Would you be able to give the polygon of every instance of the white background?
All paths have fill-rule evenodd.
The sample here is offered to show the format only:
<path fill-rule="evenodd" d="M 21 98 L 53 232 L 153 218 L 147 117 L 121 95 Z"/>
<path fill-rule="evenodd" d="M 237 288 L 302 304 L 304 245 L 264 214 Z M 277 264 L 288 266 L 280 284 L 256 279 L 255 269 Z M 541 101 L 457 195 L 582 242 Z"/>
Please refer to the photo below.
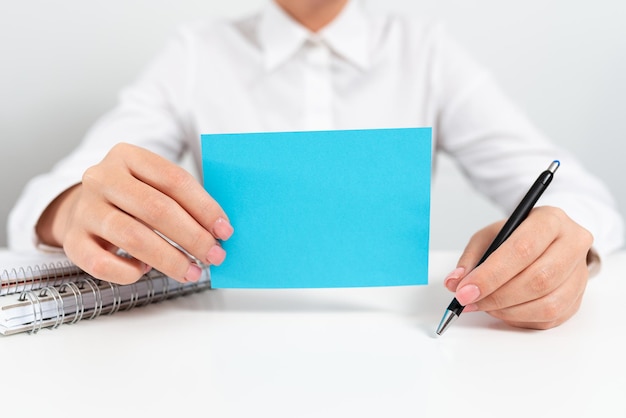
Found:
<path fill-rule="evenodd" d="M 118 91 L 127 84 L 160 48 L 179 23 L 201 17 L 234 16 L 256 10 L 265 0 L 202 1 L 198 0 L 137 0 L 133 1 L 101 0 L 26 0 L 16 1 L 0 0 L 0 182 L 3 197 L 0 201 L 0 246 L 6 243 L 6 216 L 29 178 L 48 169 L 75 146 L 95 119 L 114 105 Z M 626 148 L 623 128 L 626 115 L 626 3 L 621 0 L 529 0 L 516 2 L 489 0 L 367 0 L 369 7 L 378 10 L 397 10 L 417 15 L 423 14 L 444 19 L 453 34 L 481 61 L 491 68 L 504 88 L 533 120 L 558 143 L 570 149 L 609 185 L 623 214 L 626 207 L 626 192 L 623 185 Z M 472 191 L 451 162 L 443 157 L 439 163 L 433 189 L 431 246 L 435 249 L 460 249 L 474 231 L 488 223 L 506 215 Z"/>

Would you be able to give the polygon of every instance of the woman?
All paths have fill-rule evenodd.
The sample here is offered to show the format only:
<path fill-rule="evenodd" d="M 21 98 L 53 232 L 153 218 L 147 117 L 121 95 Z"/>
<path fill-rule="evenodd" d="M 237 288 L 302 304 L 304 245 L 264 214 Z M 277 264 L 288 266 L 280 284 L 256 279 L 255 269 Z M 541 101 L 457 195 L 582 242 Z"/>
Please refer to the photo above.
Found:
<path fill-rule="evenodd" d="M 133 85 L 124 91 L 118 106 L 96 124 L 79 147 L 48 174 L 33 179 L 10 216 L 9 245 L 18 249 L 34 245 L 19 239 L 34 229 L 38 246 L 62 248 L 73 262 L 97 278 L 129 284 L 153 267 L 179 281 L 198 281 L 201 269 L 159 235 L 165 235 L 201 261 L 218 266 L 227 256 L 218 241 L 228 239 L 234 232 L 227 215 L 195 179 L 173 162 L 188 148 L 200 163 L 200 133 L 433 126 L 435 151 L 449 153 L 480 191 L 510 212 L 545 163 L 558 157 L 567 167 L 542 198 L 542 203 L 501 247 L 478 268 L 474 266 L 499 229 L 501 222 L 486 227 L 474 235 L 445 283 L 468 312 L 482 309 L 516 327 L 551 328 L 570 318 L 579 308 L 589 274 L 602 255 L 621 246 L 622 222 L 605 187 L 562 150 L 557 148 L 532 126 L 504 96 L 487 73 L 447 36 L 440 26 L 405 17 L 369 15 L 356 0 L 275 0 L 258 14 L 238 20 L 187 24 Z M 133 257 L 118 257 L 120 247 Z"/>

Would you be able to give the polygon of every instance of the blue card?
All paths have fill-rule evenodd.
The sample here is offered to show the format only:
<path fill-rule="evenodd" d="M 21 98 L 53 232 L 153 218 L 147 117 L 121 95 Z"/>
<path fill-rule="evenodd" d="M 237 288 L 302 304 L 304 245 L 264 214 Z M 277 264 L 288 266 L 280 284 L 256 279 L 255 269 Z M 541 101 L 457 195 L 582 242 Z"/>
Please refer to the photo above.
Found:
<path fill-rule="evenodd" d="M 204 187 L 225 210 L 235 230 L 231 238 L 222 244 L 228 255 L 222 265 L 210 267 L 213 288 L 309 288 L 414 285 L 427 284 L 430 215 L 431 159 L 431 128 L 401 128 L 391 129 L 201 135 Z"/>

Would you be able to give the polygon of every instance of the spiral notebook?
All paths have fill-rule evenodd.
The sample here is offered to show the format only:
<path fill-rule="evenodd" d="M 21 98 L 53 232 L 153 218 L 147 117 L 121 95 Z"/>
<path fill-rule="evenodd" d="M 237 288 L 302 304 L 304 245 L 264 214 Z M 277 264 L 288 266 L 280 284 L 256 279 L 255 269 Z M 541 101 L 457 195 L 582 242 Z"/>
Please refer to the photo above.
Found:
<path fill-rule="evenodd" d="M 209 268 L 205 267 L 199 281 L 194 283 L 180 283 L 155 270 L 150 271 L 134 284 L 120 285 L 98 280 L 83 271 L 61 255 L 37 255 L 13 253 L 6 251 L 0 254 L 0 335 L 8 335 L 26 332 L 35 333 L 44 328 L 54 329 L 63 324 L 72 324 L 85 319 L 94 319 L 101 315 L 109 315 L 122 310 L 126 310 L 211 288 Z"/>

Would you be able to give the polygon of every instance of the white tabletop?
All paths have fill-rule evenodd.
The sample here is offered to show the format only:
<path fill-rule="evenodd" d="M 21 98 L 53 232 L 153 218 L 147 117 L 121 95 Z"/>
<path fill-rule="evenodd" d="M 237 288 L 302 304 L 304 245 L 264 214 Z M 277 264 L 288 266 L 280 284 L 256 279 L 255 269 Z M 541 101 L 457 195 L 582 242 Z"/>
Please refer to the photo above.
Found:
<path fill-rule="evenodd" d="M 590 280 L 581 310 L 564 325 L 546 332 L 512 329 L 483 313 L 464 313 L 441 338 L 433 333 L 452 296 L 442 285 L 443 276 L 454 267 L 457 253 L 433 253 L 430 262 L 430 285 L 417 287 L 317 290 L 213 290 L 41 332 L 0 337 L 1 416 L 120 416 L 300 417 L 626 417 L 626 404 L 622 398 L 626 384 L 626 323 L 622 321 L 620 299 L 626 292 L 626 251 L 607 259 L 600 274 Z"/>

